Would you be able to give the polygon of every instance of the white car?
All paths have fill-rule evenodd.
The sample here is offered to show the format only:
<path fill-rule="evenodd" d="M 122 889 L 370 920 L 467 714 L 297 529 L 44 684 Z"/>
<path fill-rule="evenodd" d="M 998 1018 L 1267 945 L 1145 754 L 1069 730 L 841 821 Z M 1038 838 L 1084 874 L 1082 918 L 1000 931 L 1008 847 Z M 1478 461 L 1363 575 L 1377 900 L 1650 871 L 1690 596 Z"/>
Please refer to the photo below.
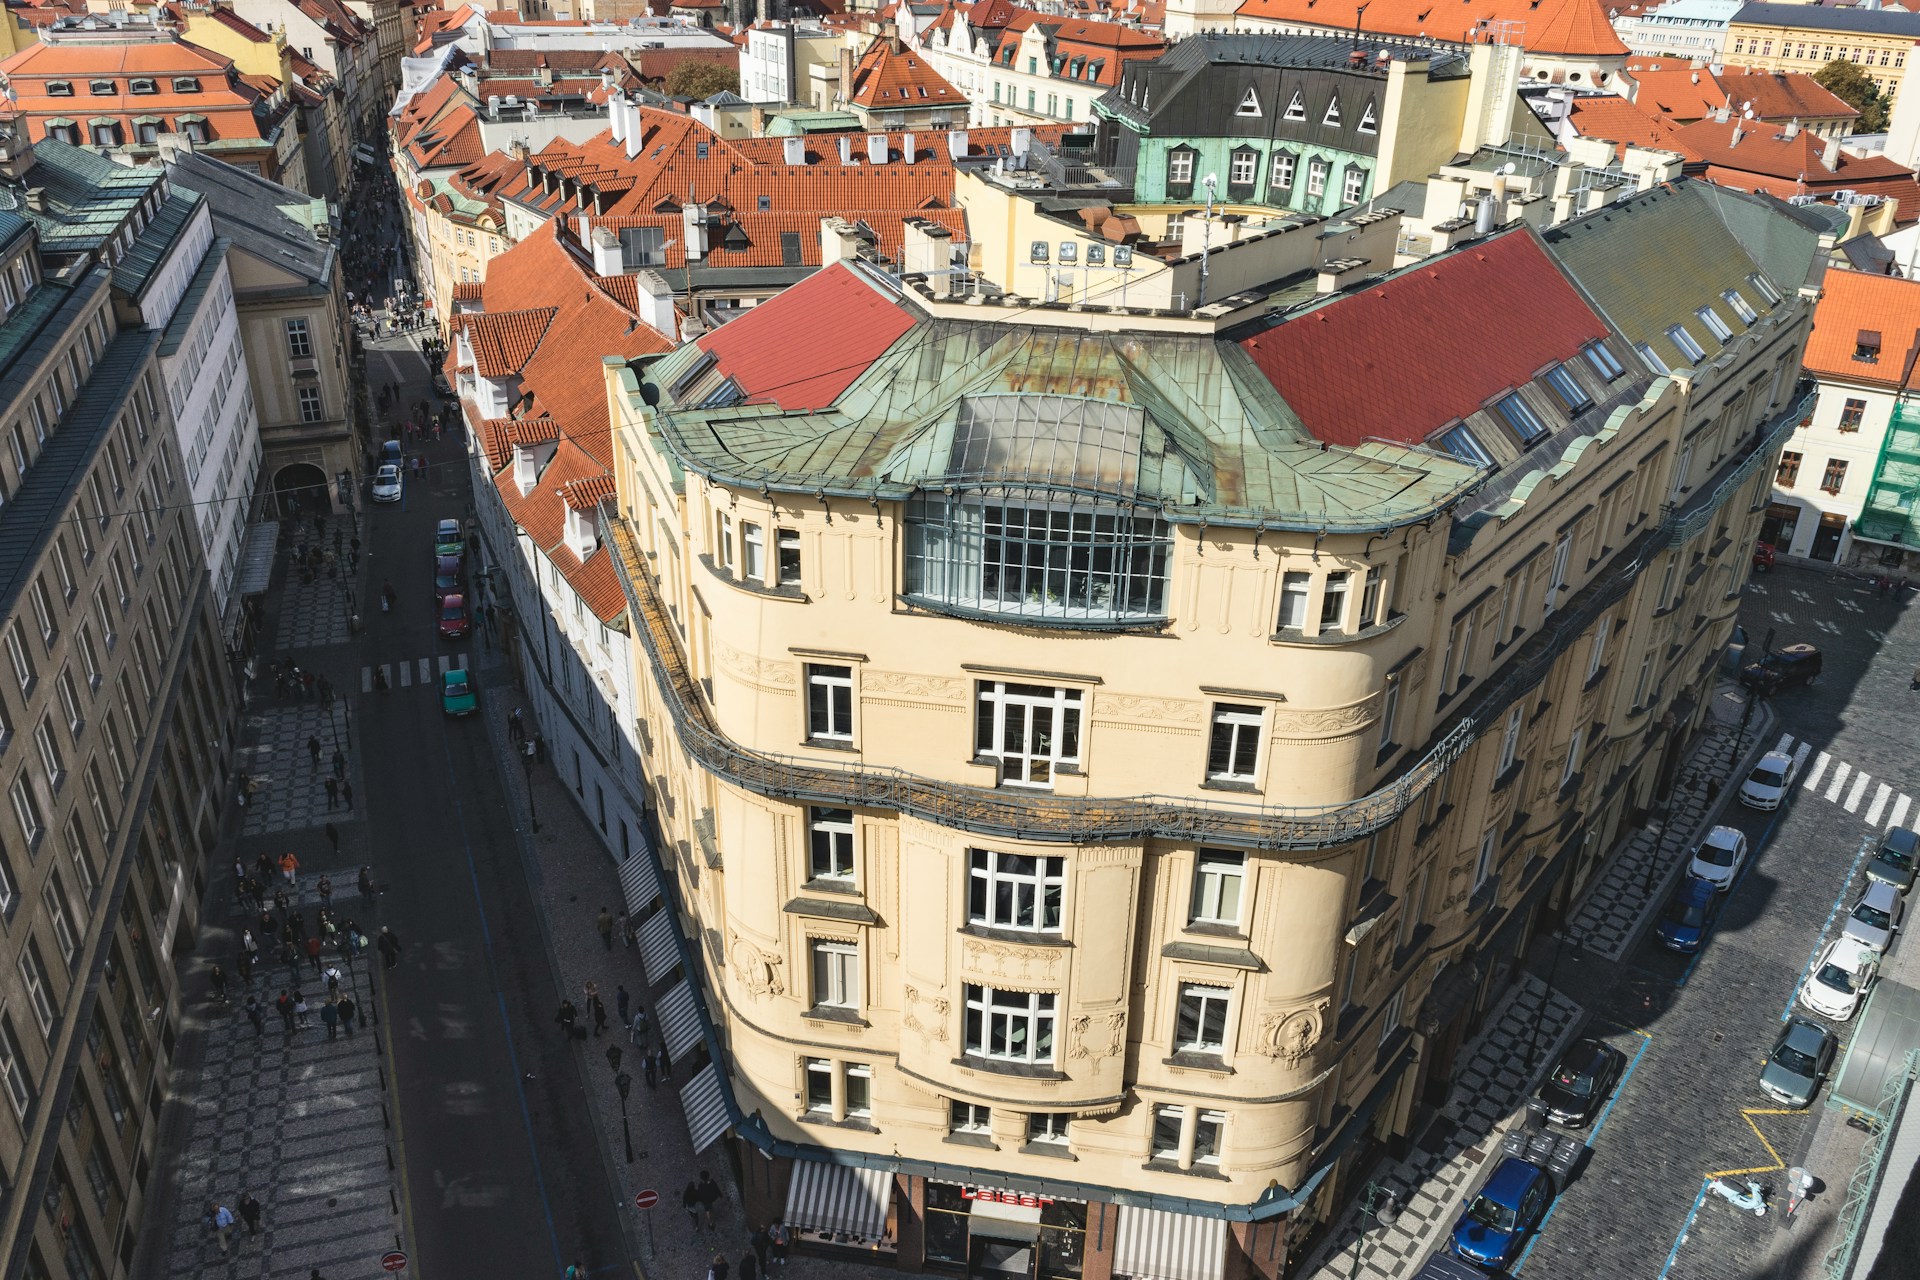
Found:
<path fill-rule="evenodd" d="M 1878 966 L 1878 954 L 1857 940 L 1843 936 L 1828 944 L 1816 960 L 1811 973 L 1799 994 L 1799 1003 L 1804 1007 L 1833 1021 L 1844 1022 L 1852 1017 L 1871 985 Z"/>
<path fill-rule="evenodd" d="M 1904 910 L 1904 898 L 1897 886 L 1880 880 L 1869 880 L 1861 897 L 1844 922 L 1843 935 L 1878 953 L 1885 953 L 1901 923 Z"/>
<path fill-rule="evenodd" d="M 396 465 L 389 463 L 379 467 L 372 485 L 372 501 L 383 503 L 399 501 L 402 495 L 402 478 L 400 468 Z"/>
<path fill-rule="evenodd" d="M 1773 751 L 1765 754 L 1756 764 L 1739 790 L 1738 797 L 1743 804 L 1756 809 L 1773 810 L 1780 806 L 1797 773 L 1797 766 L 1793 756 L 1783 752 Z"/>
<path fill-rule="evenodd" d="M 1696 851 L 1689 869 L 1689 874 L 1707 882 L 1723 892 L 1730 888 L 1746 858 L 1748 846 L 1745 835 L 1734 828 L 1720 825 L 1710 829 Z"/>

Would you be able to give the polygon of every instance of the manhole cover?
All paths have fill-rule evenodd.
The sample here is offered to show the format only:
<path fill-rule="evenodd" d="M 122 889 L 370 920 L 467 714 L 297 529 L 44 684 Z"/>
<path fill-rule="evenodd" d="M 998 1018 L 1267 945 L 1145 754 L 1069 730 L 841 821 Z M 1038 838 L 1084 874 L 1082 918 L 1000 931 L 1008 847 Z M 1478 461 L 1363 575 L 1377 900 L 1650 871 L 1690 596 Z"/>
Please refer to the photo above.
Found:
<path fill-rule="evenodd" d="M 337 1198 L 330 1197 L 326 1202 L 328 1207 L 336 1207 L 338 1203 Z"/>

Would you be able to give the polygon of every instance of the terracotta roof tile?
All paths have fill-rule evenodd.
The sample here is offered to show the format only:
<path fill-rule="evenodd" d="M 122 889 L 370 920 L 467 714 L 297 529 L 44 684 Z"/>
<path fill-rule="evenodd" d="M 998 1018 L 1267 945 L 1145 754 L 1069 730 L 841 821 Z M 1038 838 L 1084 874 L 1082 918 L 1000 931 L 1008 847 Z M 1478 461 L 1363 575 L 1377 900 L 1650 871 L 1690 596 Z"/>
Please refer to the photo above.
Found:
<path fill-rule="evenodd" d="M 1418 444 L 1450 421 L 1471 414 L 1503 391 L 1529 381 L 1547 365 L 1573 357 L 1586 342 L 1606 336 L 1608 328 L 1563 275 L 1528 228 L 1521 227 L 1413 267 L 1371 287 L 1338 298 L 1239 343 L 1292 406 L 1315 439 L 1354 447 L 1373 437 Z M 1488 347 L 1477 335 L 1496 330 L 1507 337 L 1497 348 Z"/>
<path fill-rule="evenodd" d="M 854 67 L 848 101 L 854 105 L 872 110 L 916 108 L 938 103 L 966 103 L 965 96 L 936 71 L 920 54 L 895 37 L 883 37 L 870 44 Z"/>
<path fill-rule="evenodd" d="M 516 446 L 530 446 L 557 441 L 564 435 L 561 423 L 557 420 L 546 417 L 507 419 L 506 436 L 509 444 Z"/>
<path fill-rule="evenodd" d="M 562 487 L 560 493 L 562 501 L 571 509 L 581 511 L 591 511 L 604 501 L 616 496 L 616 487 L 612 474 L 603 474 L 576 481 Z"/>
<path fill-rule="evenodd" d="M 908 309 L 847 265 L 837 264 L 818 272 L 698 340 L 699 347 L 715 356 L 717 369 L 736 384 L 750 401 L 769 401 L 788 411 L 819 409 L 831 404 L 863 371 L 915 323 Z M 832 348 L 822 355 L 820 317 L 833 316 Z"/>
<path fill-rule="evenodd" d="M 1900 200 L 1895 220 L 1904 225 L 1920 217 L 1920 187 L 1912 171 L 1883 155 L 1856 156 L 1840 148 L 1833 168 L 1824 161 L 1828 141 L 1804 129 L 1792 130 L 1794 126 L 1751 121 L 1717 122 L 1709 118 L 1679 130 L 1675 136 L 1693 155 L 1709 180 L 1742 190 L 1765 192 L 1778 196 L 1819 195 L 1848 190 Z"/>
<path fill-rule="evenodd" d="M 1674 138 L 1681 125 L 1666 118 L 1652 116 L 1636 104 L 1615 96 L 1584 96 L 1573 100 L 1569 122 L 1580 136 L 1618 143 L 1621 154 L 1630 145 L 1679 152 L 1686 159 L 1699 159 Z"/>
<path fill-rule="evenodd" d="M 466 335 L 474 356 L 475 371 L 480 376 L 495 379 L 518 375 L 538 347 L 557 313 L 557 308 L 545 307 L 524 310 L 500 312 L 492 311 L 472 313 L 466 319 Z"/>
<path fill-rule="evenodd" d="M 481 296 L 482 285 L 477 281 L 456 283 L 452 286 L 451 299 L 455 301 L 472 300 L 479 300 Z"/>
<path fill-rule="evenodd" d="M 612 564 L 611 552 L 604 546 L 600 546 L 570 579 L 586 605 L 604 622 L 611 622 L 626 612 L 627 602 L 617 573 Z"/>
<path fill-rule="evenodd" d="M 1920 281 L 1863 272 L 1831 270 L 1825 276 L 1803 362 L 1806 368 L 1819 376 L 1920 390 L 1920 368 L 1916 368 L 1916 355 L 1920 355 Z M 1882 338 L 1877 361 L 1855 359 L 1862 331 L 1872 331 Z"/>
<path fill-rule="evenodd" d="M 1435 0 L 1373 0 L 1366 7 L 1361 29 L 1369 33 L 1481 43 L 1499 24 L 1512 23 L 1513 39 L 1531 53 L 1616 57 L 1629 53 L 1611 26 L 1599 0 L 1465 0 L 1463 4 L 1443 6 Z M 1353 5 L 1316 8 L 1317 0 L 1247 0 L 1238 9 L 1239 16 L 1344 31 L 1354 29 Z"/>

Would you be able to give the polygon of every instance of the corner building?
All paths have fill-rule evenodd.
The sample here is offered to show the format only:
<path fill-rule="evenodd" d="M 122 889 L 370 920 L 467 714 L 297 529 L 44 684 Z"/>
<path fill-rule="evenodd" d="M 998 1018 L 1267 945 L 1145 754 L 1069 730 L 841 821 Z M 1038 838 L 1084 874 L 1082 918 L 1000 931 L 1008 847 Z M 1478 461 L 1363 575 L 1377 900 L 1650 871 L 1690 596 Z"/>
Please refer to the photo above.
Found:
<path fill-rule="evenodd" d="M 632 611 L 647 774 L 664 867 L 712 1012 L 751 1217 L 786 1217 L 803 1248 L 848 1251 L 910 1271 L 1135 1280 L 1277 1277 L 1427 1100 L 1445 1097 L 1459 1047 L 1507 983 L 1521 951 L 1669 781 L 1674 754 L 1698 723 L 1735 608 L 1780 443 L 1805 403 L 1796 375 L 1820 268 L 1816 235 L 1769 200 L 1680 182 L 1543 234 L 1523 225 L 1344 289 L 1308 277 L 1179 315 L 942 298 L 912 275 L 899 287 L 841 263 L 669 355 L 609 365 L 619 510 L 601 516 Z"/>

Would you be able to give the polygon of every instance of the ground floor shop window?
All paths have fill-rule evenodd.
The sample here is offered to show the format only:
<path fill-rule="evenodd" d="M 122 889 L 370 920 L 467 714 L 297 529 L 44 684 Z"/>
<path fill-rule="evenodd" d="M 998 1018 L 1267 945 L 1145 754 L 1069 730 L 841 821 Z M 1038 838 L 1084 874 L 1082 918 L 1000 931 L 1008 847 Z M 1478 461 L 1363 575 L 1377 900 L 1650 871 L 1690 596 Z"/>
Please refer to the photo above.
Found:
<path fill-rule="evenodd" d="M 1051 1199 L 1014 1191 L 928 1182 L 926 1186 L 926 1253 L 928 1262 L 973 1276 L 994 1278 L 1026 1277 L 1030 1280 L 1079 1280 L 1083 1270 L 1086 1239 L 1087 1204 L 1080 1202 Z"/>

